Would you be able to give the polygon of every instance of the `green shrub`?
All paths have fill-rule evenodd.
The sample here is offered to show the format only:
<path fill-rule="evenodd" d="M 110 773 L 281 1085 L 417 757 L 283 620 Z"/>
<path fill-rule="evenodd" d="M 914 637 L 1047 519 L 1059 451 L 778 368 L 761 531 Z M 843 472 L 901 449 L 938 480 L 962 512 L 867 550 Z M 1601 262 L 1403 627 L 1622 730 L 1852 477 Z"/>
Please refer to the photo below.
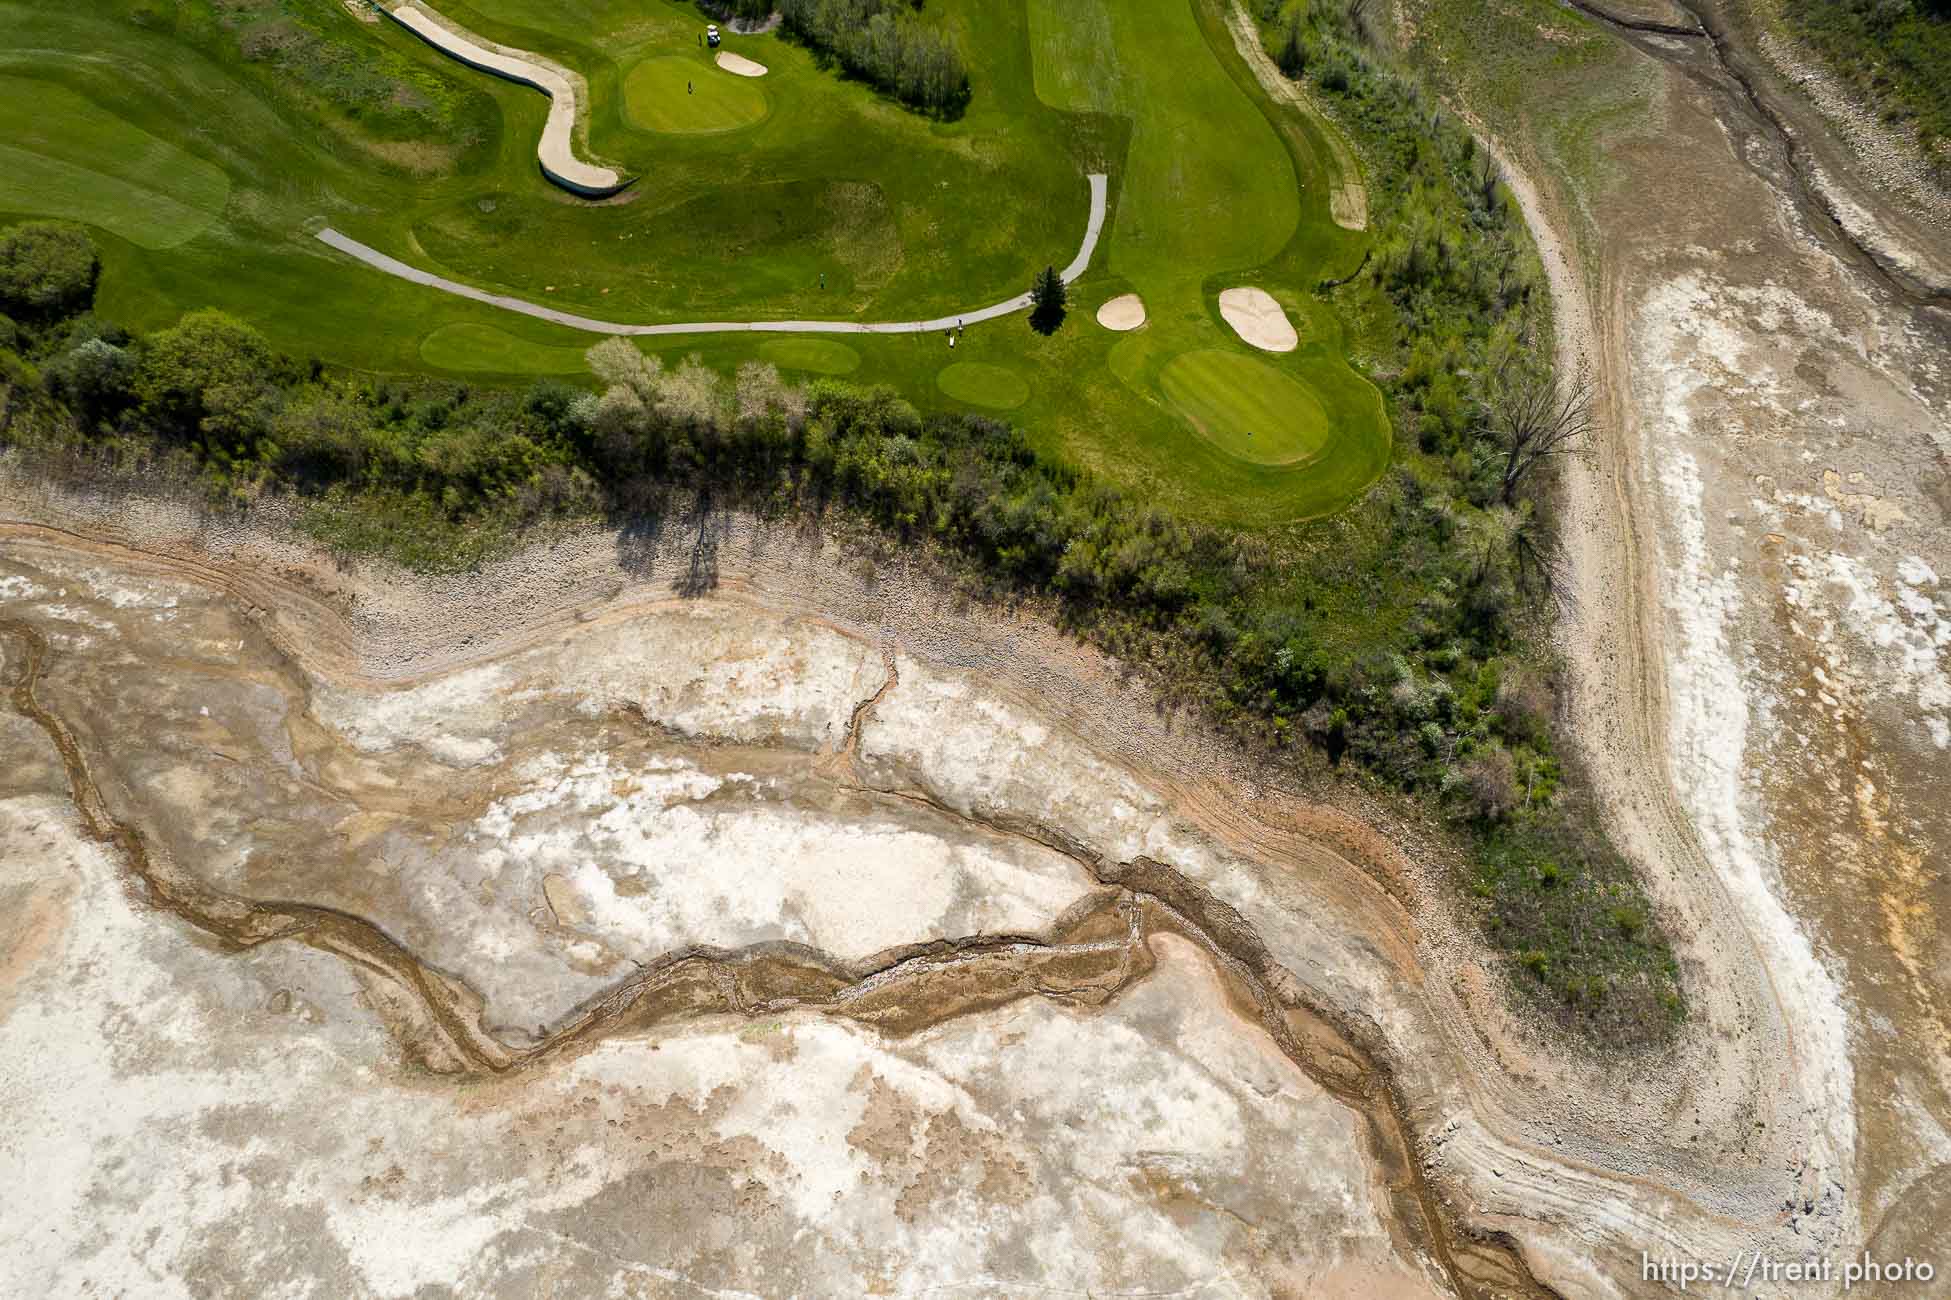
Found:
<path fill-rule="evenodd" d="M 952 40 L 945 34 L 902 12 L 889 0 L 779 0 L 784 30 L 823 56 L 838 61 L 846 71 L 915 108 L 949 118 L 959 117 L 970 101 L 971 87 L 964 63 Z"/>
<path fill-rule="evenodd" d="M 1951 8 L 1942 0 L 1801 0 L 1783 7 L 1784 15 L 1802 38 L 1812 43 L 1839 75 L 1856 87 L 1887 118 L 1909 123 L 1917 130 L 1926 155 L 1941 176 L 1951 177 Z"/>
<path fill-rule="evenodd" d="M 61 222 L 30 222 L 12 227 L 0 235 L 0 307 L 23 317 L 44 319 L 67 315 L 86 308 L 92 300 L 99 269 L 99 259 L 90 237 L 80 226 Z"/>
<path fill-rule="evenodd" d="M 1586 1026 L 1614 1044 L 1650 1043 L 1661 1039 L 1685 1010 L 1670 947 L 1629 864 L 1597 829 L 1592 809 L 1580 799 L 1566 799 L 1544 811 L 1520 813 L 1479 840 L 1473 865 L 1472 893 L 1482 901 L 1487 931 L 1532 979 L 1521 981 L 1549 1013 L 1566 1023 Z"/>

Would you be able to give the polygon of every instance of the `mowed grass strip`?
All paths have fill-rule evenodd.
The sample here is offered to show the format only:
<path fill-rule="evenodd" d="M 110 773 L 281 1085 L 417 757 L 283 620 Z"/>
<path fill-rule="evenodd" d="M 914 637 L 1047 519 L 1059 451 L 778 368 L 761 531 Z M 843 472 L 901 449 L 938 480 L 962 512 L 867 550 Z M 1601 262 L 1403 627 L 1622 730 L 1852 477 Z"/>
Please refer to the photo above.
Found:
<path fill-rule="evenodd" d="M 453 372 L 520 375 L 580 374 L 586 370 L 585 349 L 531 343 L 494 326 L 465 322 L 438 327 L 423 340 L 419 351 L 423 360 L 435 367 Z"/>
<path fill-rule="evenodd" d="M 1056 97 L 1056 107 L 1109 111 L 1132 118 L 1133 132 L 1111 240 L 1108 269 L 1125 277 L 1163 312 L 1167 290 L 1193 288 L 1212 272 L 1255 266 L 1275 256 L 1293 235 L 1300 218 L 1295 172 L 1279 136 L 1228 75 L 1202 33 L 1189 0 L 1028 0 L 1037 93 Z"/>
<path fill-rule="evenodd" d="M 1209 307 L 1209 288 L 1239 276 L 1268 284 L 1292 311 L 1350 236 L 1333 225 L 1316 158 L 1295 107 L 1264 102 L 1214 0 L 1029 0 L 1035 87 L 1047 103 L 1126 115 L 1134 126 L 1103 267 L 1145 300 L 1148 328 L 1114 342 L 1105 357 L 1112 376 L 1167 419 L 1128 422 L 1111 474 L 1146 471 L 1201 499 L 1215 516 L 1278 523 L 1333 512 L 1373 481 L 1387 463 L 1392 434 L 1379 392 L 1348 365 L 1337 329 L 1309 332 L 1311 342 L 1277 360 L 1246 357 Z"/>
<path fill-rule="evenodd" d="M 22 77 L 0 76 L 0 211 L 59 217 L 100 226 L 146 249 L 165 249 L 188 241 L 219 218 L 231 190 L 224 172 L 58 84 Z"/>
<path fill-rule="evenodd" d="M 859 368 L 861 361 L 859 353 L 847 345 L 829 340 L 806 338 L 773 339 L 759 345 L 757 350 L 760 357 L 783 369 L 827 375 L 846 375 Z"/>
<path fill-rule="evenodd" d="M 1329 440 L 1330 426 L 1322 402 L 1300 382 L 1265 362 L 1240 354 L 1216 350 L 1200 350 L 1180 355 L 1164 366 L 1159 383 L 1166 396 L 1210 442 L 1231 455 L 1262 465 L 1289 466 L 1315 458 Z"/>
<path fill-rule="evenodd" d="M 649 58 L 629 69 L 624 82 L 625 110 L 631 122 L 651 131 L 675 134 L 706 134 L 735 130 L 761 122 L 770 112 L 766 92 L 757 80 L 738 76 L 683 54 Z"/>
<path fill-rule="evenodd" d="M 947 366 L 937 374 L 937 384 L 941 391 L 959 401 L 992 409 L 1007 410 L 1020 406 L 1029 398 L 1030 386 L 1011 368 L 980 362 L 961 362 Z"/>

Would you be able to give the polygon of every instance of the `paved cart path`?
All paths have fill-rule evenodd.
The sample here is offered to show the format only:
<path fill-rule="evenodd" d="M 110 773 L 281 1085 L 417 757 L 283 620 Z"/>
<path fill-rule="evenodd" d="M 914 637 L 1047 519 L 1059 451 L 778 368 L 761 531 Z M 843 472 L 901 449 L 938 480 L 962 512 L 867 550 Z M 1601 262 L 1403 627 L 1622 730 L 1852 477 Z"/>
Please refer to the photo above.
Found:
<path fill-rule="evenodd" d="M 991 306 L 919 321 L 879 322 L 800 320 L 739 322 L 700 322 L 633 324 L 602 321 L 466 285 L 406 264 L 327 227 L 316 234 L 319 240 L 382 272 L 468 299 L 587 332 L 618 335 L 672 335 L 733 332 L 865 334 L 922 333 L 999 318 L 1028 308 L 1032 300 L 1027 292 Z M 1107 202 L 1107 177 L 1103 174 L 1089 174 L 1090 210 L 1086 232 L 1078 254 L 1060 275 L 1067 284 L 1081 274 L 1088 266 L 1101 233 Z"/>

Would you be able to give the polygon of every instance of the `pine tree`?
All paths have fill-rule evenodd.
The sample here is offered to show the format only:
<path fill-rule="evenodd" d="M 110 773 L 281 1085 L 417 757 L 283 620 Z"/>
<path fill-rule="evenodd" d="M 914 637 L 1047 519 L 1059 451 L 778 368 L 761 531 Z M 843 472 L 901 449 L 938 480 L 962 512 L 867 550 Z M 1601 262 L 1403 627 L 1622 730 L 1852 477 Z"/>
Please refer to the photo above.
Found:
<path fill-rule="evenodd" d="M 1067 288 L 1053 267 L 1047 266 L 1036 278 L 1031 291 L 1032 310 L 1030 320 L 1033 328 L 1046 335 L 1053 333 L 1065 320 L 1067 305 Z"/>

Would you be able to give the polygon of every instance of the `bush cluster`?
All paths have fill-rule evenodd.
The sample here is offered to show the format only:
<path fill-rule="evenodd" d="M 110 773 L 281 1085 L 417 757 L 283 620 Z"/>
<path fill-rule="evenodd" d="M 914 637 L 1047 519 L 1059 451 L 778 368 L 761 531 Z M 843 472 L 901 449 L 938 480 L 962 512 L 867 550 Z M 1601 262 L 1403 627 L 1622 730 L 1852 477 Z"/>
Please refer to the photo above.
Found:
<path fill-rule="evenodd" d="M 1550 667 L 1537 659 L 1547 631 L 1553 547 L 1550 501 L 1529 479 L 1508 494 L 1499 480 L 1508 459 L 1496 416 L 1503 397 L 1544 381 L 1549 321 L 1520 217 L 1496 165 L 1471 135 L 1377 49 L 1362 0 L 1262 0 L 1257 10 L 1263 43 L 1287 77 L 1306 81 L 1365 154 L 1373 254 L 1351 278 L 1322 285 L 1352 317 L 1379 311 L 1389 323 L 1371 372 L 1386 394 L 1398 435 L 1394 471 L 1350 517 L 1258 625 L 1241 625 L 1220 671 L 1229 688 L 1220 709 L 1261 710 L 1264 728 L 1299 732 L 1403 789 L 1431 792 L 1471 829 L 1474 885 L 1487 935 L 1518 958 L 1522 979 L 1554 1013 L 1613 1042 L 1661 1037 L 1682 1007 L 1666 940 L 1631 869 L 1592 827 L 1592 811 L 1565 775 L 1553 741 Z M 1285 654 L 1284 686 L 1268 694 L 1266 660 Z M 1639 919 L 1628 943 L 1608 919 L 1617 908 Z M 1340 622 L 1361 623 L 1352 648 L 1327 633 Z"/>
<path fill-rule="evenodd" d="M 92 242 L 81 228 L 58 222 L 29 222 L 13 227 L 0 236 L 0 310 L 27 319 L 59 318 L 86 307 L 92 298 L 100 264 Z"/>
<path fill-rule="evenodd" d="M 946 118 L 959 117 L 970 100 L 972 87 L 961 56 L 948 34 L 928 25 L 890 0 L 779 0 L 784 30 L 845 70 L 913 108 Z"/>
<path fill-rule="evenodd" d="M 209 5 L 188 5 L 142 0 L 133 10 L 130 19 L 139 25 L 170 29 L 174 37 L 240 70 L 259 84 L 271 98 L 349 130 L 356 137 L 439 148 L 470 165 L 478 165 L 493 148 L 500 118 L 493 97 L 469 76 L 407 54 L 348 21 L 338 5 L 322 6 L 303 0 L 215 0 Z"/>

